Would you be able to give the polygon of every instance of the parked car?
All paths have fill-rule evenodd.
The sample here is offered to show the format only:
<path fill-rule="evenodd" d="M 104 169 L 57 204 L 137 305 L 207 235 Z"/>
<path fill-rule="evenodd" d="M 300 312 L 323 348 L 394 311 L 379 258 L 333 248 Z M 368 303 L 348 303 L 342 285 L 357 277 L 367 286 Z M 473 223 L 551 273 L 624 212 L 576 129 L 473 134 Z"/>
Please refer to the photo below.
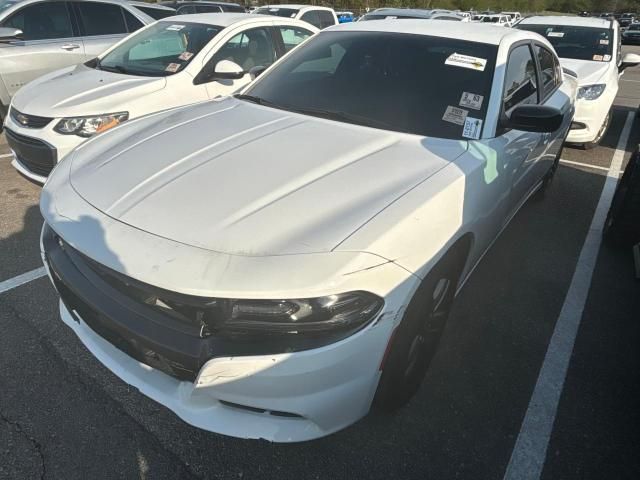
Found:
<path fill-rule="evenodd" d="M 497 26 L 504 27 L 511 27 L 511 22 L 510 18 L 506 15 L 500 14 L 496 14 L 492 15 L 485 15 L 480 22 L 485 23 L 491 23 Z"/>
<path fill-rule="evenodd" d="M 472 16 L 470 21 L 476 23 L 482 22 L 482 18 L 483 19 L 485 15 L 480 14 Z"/>
<path fill-rule="evenodd" d="M 516 23 L 522 19 L 520 12 L 501 12 L 502 15 L 505 15 L 509 17 L 509 21 L 510 21 L 512 25 Z"/>
<path fill-rule="evenodd" d="M 151 4 L 146 2 L 140 1 L 133 1 L 129 0 L 129 4 L 156 20 L 158 20 L 172 16 L 176 15 L 176 10 L 173 8 L 159 4 Z"/>
<path fill-rule="evenodd" d="M 178 14 L 214 13 L 220 13 L 224 12 L 231 13 L 246 13 L 246 9 L 242 6 L 236 3 L 221 2 L 215 1 L 197 0 L 199 1 L 175 1 L 163 2 L 161 4 L 175 8 Z"/>
<path fill-rule="evenodd" d="M 624 29 L 628 28 L 631 24 L 635 22 L 635 14 L 631 13 L 623 13 L 618 20 L 618 22 L 621 28 Z"/>
<path fill-rule="evenodd" d="M 59 68 L 84 62 L 99 54 L 128 34 L 137 30 L 146 24 L 152 23 L 156 20 L 126 0 L 82 0 L 68 1 L 46 0 L 0 0 L 0 117 L 4 120 L 12 96 L 22 87 L 34 79 Z"/>
<path fill-rule="evenodd" d="M 640 44 L 640 23 L 632 23 L 622 34 L 622 44 Z"/>
<path fill-rule="evenodd" d="M 35 182 L 43 183 L 54 166 L 87 138 L 116 126 L 128 120 L 157 111 L 202 101 L 233 93 L 243 87 L 278 58 L 318 30 L 299 20 L 233 13 L 182 15 L 162 20 L 132 35 L 90 62 L 51 73 L 32 82 L 15 94 L 5 125 L 6 139 L 14 154 L 13 165 L 23 175 Z"/>
<path fill-rule="evenodd" d="M 530 32 L 487 26 L 471 27 L 458 23 L 407 20 L 351 23 L 321 31 L 281 60 L 237 96 L 138 118 L 86 142 L 54 170 L 41 195 L 43 257 L 60 297 L 61 318 L 96 357 L 121 378 L 197 427 L 234 436 L 291 442 L 317 438 L 344 428 L 366 414 L 374 402 L 382 411 L 398 408 L 416 392 L 434 355 L 456 292 L 506 224 L 530 196 L 550 183 L 572 118 L 577 83 L 564 75 L 550 42 Z"/>
<path fill-rule="evenodd" d="M 309 23 L 320 30 L 339 23 L 334 10 L 330 8 L 317 6 L 303 5 L 291 5 L 283 4 L 281 5 L 273 5 L 260 7 L 253 12 L 256 14 L 261 14 L 298 19 Z"/>
<path fill-rule="evenodd" d="M 574 16 L 532 16 L 521 21 L 515 28 L 536 32 L 547 38 L 553 45 L 561 60 L 562 65 L 577 74 L 580 87 L 576 104 L 576 113 L 567 142 L 581 144 L 586 148 L 592 148 L 599 144 L 607 130 L 611 119 L 611 109 L 618 90 L 620 73 L 626 68 L 640 63 L 640 55 L 629 54 L 622 56 L 619 31 L 616 21 L 603 18 L 585 18 Z"/>
<path fill-rule="evenodd" d="M 637 146 L 630 158 L 616 189 L 605 223 L 603 231 L 603 238 L 613 246 L 630 247 L 640 244 L 640 203 L 640 146 Z"/>
<path fill-rule="evenodd" d="M 460 21 L 468 21 L 468 19 L 454 13 L 455 12 L 432 10 L 397 8 L 380 8 L 368 13 L 361 17 L 359 21 L 381 20 L 392 19 L 430 19 Z"/>

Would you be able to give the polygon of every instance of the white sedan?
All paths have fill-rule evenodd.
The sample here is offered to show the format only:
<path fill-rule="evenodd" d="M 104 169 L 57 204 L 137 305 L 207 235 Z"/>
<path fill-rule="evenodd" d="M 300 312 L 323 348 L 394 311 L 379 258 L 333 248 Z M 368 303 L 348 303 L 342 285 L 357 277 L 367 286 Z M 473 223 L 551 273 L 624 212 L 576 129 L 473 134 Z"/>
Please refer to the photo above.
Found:
<path fill-rule="evenodd" d="M 535 32 L 546 37 L 553 46 L 561 60 L 562 66 L 577 74 L 579 85 L 575 117 L 567 141 L 573 143 L 581 144 L 586 148 L 592 148 L 599 144 L 607 130 L 611 119 L 611 109 L 619 87 L 619 79 L 624 69 L 640 64 L 640 55 L 629 53 L 623 56 L 621 50 L 621 41 L 619 27 L 615 19 L 568 16 L 535 16 L 523 19 L 515 28 Z"/>
<path fill-rule="evenodd" d="M 93 135 L 107 130 L 125 121 L 147 114 L 231 94 L 245 86 L 259 73 L 288 51 L 316 32 L 316 28 L 301 20 L 240 13 L 212 13 L 165 18 L 131 35 L 90 62 L 54 72 L 26 85 L 14 96 L 5 123 L 6 139 L 14 154 L 13 166 L 22 174 L 37 183 L 43 183 L 54 166 L 74 148 Z"/>
<path fill-rule="evenodd" d="M 336 432 L 365 415 L 373 404 L 386 411 L 400 407 L 417 391 L 440 340 L 455 294 L 502 229 L 530 196 L 550 184 L 572 116 L 577 83 L 563 73 L 549 42 L 533 33 L 484 25 L 471 29 L 461 23 L 406 20 L 354 23 L 326 29 L 274 65 L 239 95 L 134 120 L 86 142 L 55 169 L 41 195 L 43 258 L 61 298 L 61 318 L 97 358 L 120 377 L 197 427 L 229 435 L 285 442 L 308 440 Z M 543 85 L 536 57 L 549 56 L 554 69 Z"/>

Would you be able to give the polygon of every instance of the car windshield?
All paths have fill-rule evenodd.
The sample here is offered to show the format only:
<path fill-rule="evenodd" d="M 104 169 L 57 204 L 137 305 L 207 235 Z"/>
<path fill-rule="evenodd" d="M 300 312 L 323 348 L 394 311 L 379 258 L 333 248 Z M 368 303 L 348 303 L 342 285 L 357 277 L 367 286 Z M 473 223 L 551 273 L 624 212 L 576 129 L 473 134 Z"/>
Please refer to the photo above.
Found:
<path fill-rule="evenodd" d="M 177 12 L 173 9 L 163 9 L 151 7 L 144 6 L 140 6 L 136 5 L 135 7 L 151 17 L 156 20 L 157 20 L 171 16 L 175 16 Z"/>
<path fill-rule="evenodd" d="M 482 20 L 482 22 L 493 23 L 497 23 L 499 19 L 499 17 L 483 17 Z"/>
<path fill-rule="evenodd" d="M 264 8 L 259 8 L 252 13 L 258 14 L 269 15 L 283 17 L 291 18 L 295 17 L 299 10 L 300 9 L 284 8 L 276 8 L 262 7 Z"/>
<path fill-rule="evenodd" d="M 632 30 L 635 31 L 640 30 L 640 24 L 635 24 L 630 26 L 629 26 L 628 30 Z"/>
<path fill-rule="evenodd" d="M 22 1 L 23 0 L 0 0 L 0 12 L 4 11 Z"/>
<path fill-rule="evenodd" d="M 319 34 L 286 57 L 267 75 L 260 78 L 241 98 L 277 108 L 344 122 L 419 135 L 456 139 L 461 139 L 467 114 L 481 127 L 485 116 L 492 83 L 497 47 L 493 45 L 432 36 L 394 33 L 334 31 Z M 460 108 L 461 104 L 471 104 L 474 110 Z"/>
<path fill-rule="evenodd" d="M 583 60 L 602 61 L 610 61 L 612 57 L 613 37 L 613 31 L 610 29 L 576 26 L 556 25 L 519 24 L 515 28 L 534 32 L 546 37 L 549 42 L 553 45 L 559 57 L 564 58 Z"/>
<path fill-rule="evenodd" d="M 168 76 L 182 71 L 189 63 L 212 38 L 224 28 L 207 24 L 173 21 L 160 21 L 131 36 L 123 43 L 103 57 L 97 64 L 95 68 L 118 73 L 145 76 Z"/>

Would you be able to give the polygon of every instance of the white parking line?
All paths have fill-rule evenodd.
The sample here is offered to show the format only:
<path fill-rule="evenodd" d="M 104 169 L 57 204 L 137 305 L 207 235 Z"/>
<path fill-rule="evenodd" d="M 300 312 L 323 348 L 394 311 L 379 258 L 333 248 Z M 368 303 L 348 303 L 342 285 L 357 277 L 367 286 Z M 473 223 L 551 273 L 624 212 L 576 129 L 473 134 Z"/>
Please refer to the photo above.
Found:
<path fill-rule="evenodd" d="M 601 170 L 609 172 L 610 171 L 610 167 L 604 167 L 585 163 L 573 161 L 562 159 L 560 159 L 560 163 L 570 165 L 594 169 Z M 621 172 L 617 172 L 618 174 Z"/>
<path fill-rule="evenodd" d="M 620 81 L 627 82 L 640 83 L 640 80 L 625 79 L 621 79 Z"/>
<path fill-rule="evenodd" d="M 0 154 L 0 158 L 6 158 L 11 157 L 14 155 L 10 153 L 8 154 Z"/>
<path fill-rule="evenodd" d="M 30 271 L 7 280 L 0 282 L 0 294 L 4 293 L 15 288 L 32 281 L 40 278 L 46 275 L 46 271 L 44 267 L 40 267 L 40 268 Z"/>
<path fill-rule="evenodd" d="M 617 182 L 635 113 L 629 112 L 618 142 L 600 198 L 578 260 L 574 274 L 552 336 L 529 404 L 503 480 L 538 480 L 541 476 L 561 394 L 575 341 L 589 291 L 592 277 L 601 243 L 602 230 Z"/>

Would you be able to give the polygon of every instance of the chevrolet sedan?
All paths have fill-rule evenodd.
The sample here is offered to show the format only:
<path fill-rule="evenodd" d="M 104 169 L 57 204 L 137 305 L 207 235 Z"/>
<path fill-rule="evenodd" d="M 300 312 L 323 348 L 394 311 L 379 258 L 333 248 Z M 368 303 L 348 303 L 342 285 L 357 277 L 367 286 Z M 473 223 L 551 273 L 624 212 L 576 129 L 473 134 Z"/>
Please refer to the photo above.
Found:
<path fill-rule="evenodd" d="M 43 216 L 42 252 L 49 274 L 61 297 L 60 315 L 86 347 L 117 375 L 194 426 L 232 436 L 288 442 L 316 439 L 348 426 L 375 407 L 387 412 L 403 406 L 418 390 L 445 327 L 454 298 L 487 249 L 527 199 L 550 184 L 573 115 L 576 81 L 563 74 L 551 45 L 538 34 L 492 26 L 406 20 L 352 23 L 324 30 L 275 64 L 239 95 L 132 120 L 84 143 L 53 171 L 40 199 Z"/>

